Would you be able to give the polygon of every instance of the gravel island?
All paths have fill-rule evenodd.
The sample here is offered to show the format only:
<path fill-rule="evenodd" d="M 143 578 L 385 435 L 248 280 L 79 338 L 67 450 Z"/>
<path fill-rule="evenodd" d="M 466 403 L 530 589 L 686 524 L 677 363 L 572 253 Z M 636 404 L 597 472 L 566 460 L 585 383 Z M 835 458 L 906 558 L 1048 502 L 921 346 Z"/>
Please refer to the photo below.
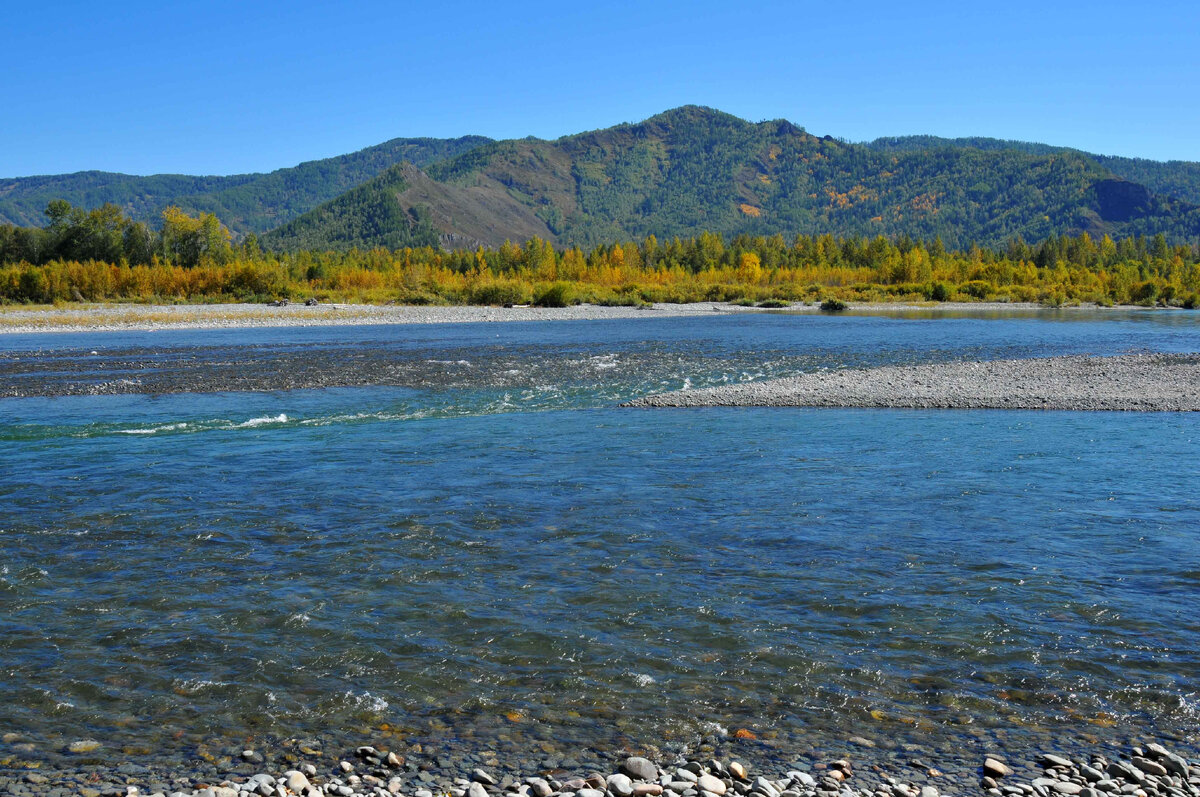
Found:
<path fill-rule="evenodd" d="M 625 404 L 634 407 L 707 407 L 728 406 L 769 407 L 1015 409 L 1117 411 L 1200 411 L 1200 354 L 1141 354 L 1104 357 L 1070 356 L 1052 358 L 930 364 L 816 372 L 795 377 L 646 396 Z"/>

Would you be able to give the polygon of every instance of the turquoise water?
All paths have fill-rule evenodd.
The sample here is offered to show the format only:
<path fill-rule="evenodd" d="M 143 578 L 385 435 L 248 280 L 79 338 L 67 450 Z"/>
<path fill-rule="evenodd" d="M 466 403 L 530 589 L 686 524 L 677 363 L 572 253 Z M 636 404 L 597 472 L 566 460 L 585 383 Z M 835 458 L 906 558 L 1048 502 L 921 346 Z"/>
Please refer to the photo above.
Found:
<path fill-rule="evenodd" d="M 1193 314 L 1118 316 L 1048 313 L 1019 318 L 921 319 L 774 315 L 609 322 L 11 336 L 0 339 L 0 386 L 28 397 L 0 399 L 0 724 L 49 741 L 89 737 L 181 751 L 202 738 L 347 737 L 384 725 L 469 748 L 680 742 L 747 727 L 787 753 L 855 735 L 951 746 L 966 738 L 1011 746 L 1144 733 L 1192 737 L 1200 714 L 1200 514 L 1197 419 L 1188 414 L 750 409 L 655 411 L 617 409 L 616 403 L 647 392 L 854 365 L 973 358 L 1200 349 Z M 263 381 L 320 378 L 351 386 L 249 391 L 229 390 L 236 373 L 254 371 Z M 69 395 L 123 379 L 145 394 Z"/>

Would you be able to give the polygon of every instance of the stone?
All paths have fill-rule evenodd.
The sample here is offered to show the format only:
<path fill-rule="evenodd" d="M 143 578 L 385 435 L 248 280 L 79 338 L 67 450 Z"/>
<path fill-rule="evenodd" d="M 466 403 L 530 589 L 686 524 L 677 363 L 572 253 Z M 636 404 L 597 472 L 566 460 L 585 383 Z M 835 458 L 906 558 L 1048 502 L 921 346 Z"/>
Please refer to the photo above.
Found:
<path fill-rule="evenodd" d="M 1080 769 L 1081 774 L 1088 782 L 1095 783 L 1105 779 L 1104 773 L 1092 766 L 1088 765 L 1082 765 Z"/>
<path fill-rule="evenodd" d="M 577 790 L 576 797 L 605 797 L 605 792 L 591 787 Z"/>
<path fill-rule="evenodd" d="M 699 774 L 685 768 L 676 769 L 675 775 L 677 780 L 689 782 L 695 784 L 698 780 Z"/>
<path fill-rule="evenodd" d="M 688 781 L 679 780 L 670 782 L 666 785 L 666 789 L 676 794 L 682 794 L 690 789 L 694 789 L 696 785 L 694 781 Z"/>
<path fill-rule="evenodd" d="M 1067 781 L 1056 781 L 1050 789 L 1058 794 L 1069 795 L 1073 797 L 1081 792 L 1083 788 L 1081 785 Z"/>
<path fill-rule="evenodd" d="M 985 773 L 993 778 L 1001 778 L 1012 774 L 1013 770 L 1008 766 L 1002 762 L 992 757 L 987 757 L 983 765 L 983 769 Z"/>
<path fill-rule="evenodd" d="M 497 785 L 497 780 L 487 772 L 481 768 L 477 768 L 472 770 L 470 778 L 471 781 L 482 784 L 486 786 L 493 786 Z"/>
<path fill-rule="evenodd" d="M 752 791 L 758 792 L 769 797 L 778 797 L 778 792 L 773 783 L 764 777 L 760 776 L 754 780 Z"/>
<path fill-rule="evenodd" d="M 633 787 L 633 793 L 634 797 L 659 797 L 664 792 L 664 787 L 657 783 L 635 783 Z M 549 797 L 547 794 L 540 797 Z"/>
<path fill-rule="evenodd" d="M 68 746 L 68 752 L 75 754 L 82 754 L 92 752 L 96 750 L 102 746 L 99 741 L 92 739 L 86 739 L 73 742 Z"/>
<path fill-rule="evenodd" d="M 737 761 L 732 761 L 728 766 L 728 770 L 733 777 L 744 781 L 747 777 L 747 771 L 744 765 Z"/>
<path fill-rule="evenodd" d="M 939 791 L 934 786 L 922 786 L 919 793 L 919 797 L 940 797 Z"/>
<path fill-rule="evenodd" d="M 609 792 L 615 797 L 632 797 L 633 793 L 633 784 L 630 778 L 624 774 L 616 773 L 608 777 L 606 781 L 606 785 Z"/>
<path fill-rule="evenodd" d="M 529 792 L 533 797 L 549 797 L 555 791 L 547 781 L 541 778 L 533 778 L 528 782 Z"/>
<path fill-rule="evenodd" d="M 472 781 L 468 787 L 467 793 L 468 797 L 488 797 L 487 791 L 483 784 L 477 781 Z"/>
<path fill-rule="evenodd" d="M 1137 767 L 1122 761 L 1114 761 L 1108 765 L 1107 770 L 1108 774 L 1113 777 L 1123 779 L 1135 783 L 1140 783 L 1145 779 L 1145 775 Z"/>
<path fill-rule="evenodd" d="M 705 774 L 700 776 L 697 781 L 698 788 L 716 795 L 720 797 L 726 793 L 727 787 L 723 781 L 713 775 Z"/>
<path fill-rule="evenodd" d="M 646 781 L 652 781 L 657 779 L 658 775 L 658 769 L 656 765 L 644 757 L 635 756 L 627 758 L 620 764 L 620 771 L 631 778 Z"/>
<path fill-rule="evenodd" d="M 1165 767 L 1157 762 L 1141 757 L 1135 757 L 1131 760 L 1134 766 L 1146 773 L 1160 777 L 1167 775 L 1167 771 Z"/>
<path fill-rule="evenodd" d="M 303 794 L 310 788 L 311 784 L 306 775 L 299 771 L 293 770 L 284 773 L 284 785 L 292 792 L 296 794 Z"/>
<path fill-rule="evenodd" d="M 1038 759 L 1040 764 L 1044 767 L 1048 768 L 1052 767 L 1071 768 L 1073 765 L 1070 760 L 1054 754 L 1045 753 L 1040 755 Z"/>
<path fill-rule="evenodd" d="M 403 787 L 403 783 L 400 778 L 396 777 L 390 779 L 387 785 L 387 791 L 394 795 L 400 793 Z"/>
<path fill-rule="evenodd" d="M 354 767 L 350 762 L 346 761 L 340 761 L 338 766 L 341 771 L 345 773 L 349 773 L 353 771 Z"/>
<path fill-rule="evenodd" d="M 389 752 L 386 757 L 386 762 L 390 767 L 397 768 L 403 766 L 404 762 L 395 752 Z"/>

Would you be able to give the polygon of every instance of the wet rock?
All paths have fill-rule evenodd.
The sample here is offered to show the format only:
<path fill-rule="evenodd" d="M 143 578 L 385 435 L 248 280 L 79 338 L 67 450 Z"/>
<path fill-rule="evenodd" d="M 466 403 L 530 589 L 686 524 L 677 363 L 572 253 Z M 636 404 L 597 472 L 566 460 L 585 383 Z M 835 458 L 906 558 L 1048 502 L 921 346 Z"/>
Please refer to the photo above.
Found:
<path fill-rule="evenodd" d="M 1141 757 L 1135 756 L 1132 760 L 1133 765 L 1145 773 L 1159 777 L 1167 776 L 1167 771 L 1165 767 L 1157 762 Z"/>
<path fill-rule="evenodd" d="M 607 790 L 615 797 L 632 797 L 633 793 L 633 784 L 629 777 L 623 774 L 617 773 L 608 777 L 606 781 Z"/>
<path fill-rule="evenodd" d="M 628 757 L 620 764 L 620 771 L 629 777 L 637 780 L 650 781 L 656 780 L 658 776 L 658 769 L 656 765 L 644 757 Z"/>
<path fill-rule="evenodd" d="M 984 773 L 993 778 L 1002 778 L 1010 775 L 1014 772 L 1009 766 L 993 757 L 985 758 L 983 766 Z"/>
<path fill-rule="evenodd" d="M 1055 754 L 1044 753 L 1038 757 L 1039 763 L 1044 767 L 1048 768 L 1053 767 L 1070 768 L 1074 766 L 1071 761 Z"/>
<path fill-rule="evenodd" d="M 496 786 L 498 782 L 495 778 L 486 771 L 481 768 L 477 768 L 471 771 L 470 781 L 482 784 L 485 786 Z"/>
<path fill-rule="evenodd" d="M 103 746 L 100 742 L 93 739 L 85 739 L 73 742 L 68 745 L 67 751 L 74 754 L 81 754 L 93 752 Z"/>

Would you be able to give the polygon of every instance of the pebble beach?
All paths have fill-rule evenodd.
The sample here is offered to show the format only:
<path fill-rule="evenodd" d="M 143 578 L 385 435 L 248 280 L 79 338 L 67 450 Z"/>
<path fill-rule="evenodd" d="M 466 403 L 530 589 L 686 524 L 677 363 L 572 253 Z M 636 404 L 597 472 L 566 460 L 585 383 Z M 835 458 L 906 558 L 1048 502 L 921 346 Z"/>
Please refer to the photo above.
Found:
<path fill-rule="evenodd" d="M 854 369 L 823 371 L 789 378 L 654 395 L 630 401 L 626 407 L 713 407 L 717 406 L 954 409 L 1024 409 L 1106 411 L 1200 411 L 1200 355 L 1145 354 L 1102 357 L 1079 356 Z"/>
<path fill-rule="evenodd" d="M 0 775 L 0 786 L 7 794 L 97 797 L 378 797 L 938 797 L 956 794 L 983 794 L 992 797 L 1200 797 L 1200 763 L 1156 742 L 1134 744 L 1121 753 L 1097 752 L 1068 755 L 1043 751 L 1026 760 L 1010 759 L 1000 752 L 984 753 L 965 774 L 947 774 L 935 762 L 912 756 L 889 762 L 873 761 L 870 752 L 815 762 L 799 762 L 780 771 L 760 770 L 749 759 L 679 756 L 657 760 L 642 756 L 614 756 L 603 770 L 591 767 L 550 771 L 497 762 L 455 770 L 421 758 L 421 745 L 401 750 L 365 745 L 332 757 L 299 742 L 276 768 L 265 767 L 264 755 L 253 749 L 231 751 L 227 775 L 161 773 L 129 763 L 112 769 L 28 773 L 23 776 Z M 67 750 L 84 756 L 101 745 L 93 740 L 80 740 Z"/>

